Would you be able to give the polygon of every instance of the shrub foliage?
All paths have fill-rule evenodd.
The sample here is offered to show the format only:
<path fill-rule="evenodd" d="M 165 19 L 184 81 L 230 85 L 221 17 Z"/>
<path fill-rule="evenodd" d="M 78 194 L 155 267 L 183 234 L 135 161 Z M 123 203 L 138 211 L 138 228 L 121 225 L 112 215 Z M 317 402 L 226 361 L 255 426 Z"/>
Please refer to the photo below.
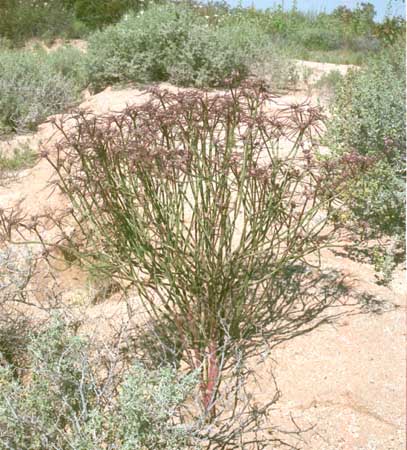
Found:
<path fill-rule="evenodd" d="M 202 402 L 207 412 L 212 414 L 222 369 L 233 356 L 237 345 L 245 355 L 254 350 L 260 336 L 289 334 L 306 325 L 326 304 L 314 299 L 304 303 L 297 294 L 288 298 L 278 290 L 287 281 L 286 296 L 289 291 L 291 267 L 307 263 L 307 256 L 316 252 L 330 240 L 324 229 L 333 209 L 333 201 L 345 177 L 336 177 L 334 167 L 318 164 L 305 142 L 312 141 L 321 119 L 319 110 L 308 106 L 296 106 L 274 113 L 267 110 L 273 98 L 258 85 L 248 85 L 224 95 L 188 91 L 175 94 L 154 90 L 150 101 L 141 106 L 129 107 L 123 114 L 102 118 L 79 114 L 76 127 L 69 131 L 62 122 L 58 125 L 65 138 L 59 147 L 58 160 L 46 156 L 60 178 L 60 187 L 70 200 L 71 208 L 56 222 L 62 229 L 70 216 L 75 222 L 82 237 L 71 238 L 65 233 L 66 245 L 84 261 L 103 273 L 112 274 L 134 285 L 152 319 L 164 324 L 165 339 L 192 368 L 202 368 L 201 378 Z M 288 154 L 281 155 L 279 149 L 284 145 Z"/>
<path fill-rule="evenodd" d="M 52 325 L 28 340 L 27 361 L 23 378 L 16 378 L 13 364 L 0 365 L 0 441 L 3 448 L 38 450 L 54 448 L 60 450 L 77 449 L 89 450 L 106 449 L 141 449 L 148 448 L 174 450 L 195 448 L 193 444 L 193 431 L 177 421 L 177 411 L 196 384 L 195 374 L 178 376 L 173 369 L 165 368 L 150 372 L 138 363 L 134 364 L 125 374 L 118 372 L 116 367 L 104 367 L 86 338 L 80 338 L 64 323 L 58 320 Z"/>
<path fill-rule="evenodd" d="M 82 68 L 82 55 L 78 50 L 70 49 L 62 49 L 48 56 L 44 51 L 4 51 L 0 53 L 0 132 L 10 130 L 21 131 L 33 129 L 37 124 L 48 116 L 62 111 L 77 100 L 81 89 L 85 83 L 86 76 Z"/>
<path fill-rule="evenodd" d="M 173 5 L 153 6 L 140 13 L 127 16 L 119 23 L 93 35 L 90 40 L 88 62 L 91 81 L 97 89 L 109 83 L 128 81 L 148 82 L 169 80 L 177 84 L 207 86 L 216 86 L 224 84 L 224 80 L 232 76 L 242 79 L 248 74 L 250 64 L 265 48 L 267 37 L 260 29 L 244 25 L 214 26 L 209 24 L 207 19 L 198 15 L 191 8 Z"/>
<path fill-rule="evenodd" d="M 363 222 L 378 235 L 403 236 L 405 228 L 405 196 L 404 192 L 405 174 L 405 153 L 406 138 L 405 123 L 406 113 L 404 97 L 405 87 L 405 57 L 403 45 L 396 45 L 393 49 L 388 49 L 372 61 L 365 69 L 349 74 L 339 86 L 332 108 L 333 115 L 329 128 L 331 144 L 338 154 L 354 149 L 358 154 L 375 158 L 377 164 L 367 173 L 350 185 L 346 195 L 346 201 L 354 217 Z"/>
<path fill-rule="evenodd" d="M 74 33 L 75 22 L 73 12 L 66 8 L 62 0 L 3 0 L 0 4 L 0 36 L 8 39 L 15 45 L 22 45 L 26 41 L 32 38 L 42 38 L 49 39 L 66 34 Z"/>

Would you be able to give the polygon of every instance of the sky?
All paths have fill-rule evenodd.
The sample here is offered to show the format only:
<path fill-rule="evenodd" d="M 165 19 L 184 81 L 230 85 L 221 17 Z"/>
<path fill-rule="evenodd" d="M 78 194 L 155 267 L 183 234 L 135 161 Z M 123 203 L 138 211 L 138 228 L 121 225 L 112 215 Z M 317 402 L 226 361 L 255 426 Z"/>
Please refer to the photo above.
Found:
<path fill-rule="evenodd" d="M 308 11 L 319 12 L 324 11 L 329 13 L 338 6 L 343 5 L 351 9 L 361 2 L 356 0 L 297 0 L 297 6 L 300 11 Z M 405 16 L 405 3 L 401 0 L 363 0 L 373 4 L 377 13 L 375 19 L 377 21 L 381 21 L 388 11 L 392 15 L 400 15 Z M 263 9 L 272 7 L 278 5 L 284 4 L 284 9 L 290 9 L 292 5 L 292 0 L 242 0 L 243 6 L 251 6 L 253 3 L 256 8 Z M 233 6 L 235 6 L 240 2 L 237 0 L 227 0 L 227 2 Z"/>

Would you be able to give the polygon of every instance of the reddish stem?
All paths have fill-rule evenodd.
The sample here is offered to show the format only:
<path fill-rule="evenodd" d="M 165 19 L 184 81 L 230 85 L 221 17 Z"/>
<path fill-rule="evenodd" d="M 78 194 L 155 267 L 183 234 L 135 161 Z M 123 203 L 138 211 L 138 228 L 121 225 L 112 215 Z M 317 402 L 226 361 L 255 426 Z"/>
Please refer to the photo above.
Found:
<path fill-rule="evenodd" d="M 208 366 L 207 371 L 207 379 L 201 383 L 201 387 L 203 403 L 205 409 L 207 413 L 209 413 L 211 418 L 214 418 L 216 415 L 216 410 L 214 402 L 216 394 L 217 385 L 219 373 L 219 366 L 217 356 L 217 345 L 215 340 L 211 340 L 209 347 L 209 354 L 207 357 L 207 362 Z"/>

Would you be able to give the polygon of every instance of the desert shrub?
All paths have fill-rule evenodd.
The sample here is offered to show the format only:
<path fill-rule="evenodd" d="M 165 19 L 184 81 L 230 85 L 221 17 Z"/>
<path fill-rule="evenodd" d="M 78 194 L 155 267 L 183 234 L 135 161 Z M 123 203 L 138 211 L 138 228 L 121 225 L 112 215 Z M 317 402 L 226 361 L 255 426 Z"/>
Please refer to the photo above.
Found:
<path fill-rule="evenodd" d="M 23 44 L 27 40 L 31 38 L 39 38 L 50 39 L 55 37 L 64 35 L 69 36 L 74 24 L 75 19 L 72 11 L 65 7 L 62 0 L 29 0 L 25 1 L 13 0 L 3 0 L 0 5 L 0 36 L 7 38 L 15 45 Z"/>
<path fill-rule="evenodd" d="M 256 56 L 250 64 L 252 75 L 266 82 L 268 86 L 276 92 L 283 92 L 292 89 L 296 89 L 298 84 L 302 79 L 302 75 L 306 73 L 300 70 L 296 62 L 290 58 L 290 51 L 284 48 L 280 43 L 273 41 L 272 43 L 268 43 L 260 49 Z"/>
<path fill-rule="evenodd" d="M 147 1 L 141 0 L 49 0 L 29 0 L 25 1 L 15 0 L 2 0 L 0 7 L 0 37 L 7 38 L 15 45 L 22 45 L 31 38 L 52 39 L 57 37 L 76 38 L 86 36 L 90 31 L 116 22 L 129 10 L 137 11 L 146 6 Z"/>
<path fill-rule="evenodd" d="M 34 261 L 32 253 L 29 247 L 24 245 L 10 245 L 0 251 L 0 305 L 1 307 L 8 302 L 24 298 L 25 293 L 25 289 L 33 273 Z M 5 314 L 3 310 L 3 315 Z"/>
<path fill-rule="evenodd" d="M 264 10 L 258 10 L 254 8 L 244 8 L 239 6 L 220 16 L 219 21 L 225 25 L 238 25 L 245 24 L 257 28 L 261 28 L 269 35 L 285 37 L 289 34 L 290 22 L 288 18 L 287 13 L 283 12 L 281 8 Z"/>
<path fill-rule="evenodd" d="M 0 54 L 0 129 L 7 130 L 23 130 L 32 129 L 42 120 L 48 116 L 57 112 L 61 112 L 78 98 L 80 87 L 71 79 L 63 76 L 54 65 L 48 62 L 46 54 L 42 52 L 5 51 Z"/>
<path fill-rule="evenodd" d="M 12 317 L 9 315 L 4 315 L 0 320 L 0 368 L 6 365 L 10 365 L 10 371 L 12 371 L 14 377 L 18 372 L 17 367 L 22 367 L 25 361 L 29 339 L 28 340 L 29 321 L 24 317 Z"/>
<path fill-rule="evenodd" d="M 387 44 L 393 44 L 397 42 L 401 38 L 405 37 L 406 25 L 405 21 L 403 17 L 385 17 L 382 23 L 376 24 L 374 33 L 377 38 Z"/>
<path fill-rule="evenodd" d="M 376 12 L 373 4 L 368 2 L 363 2 L 357 5 L 353 10 L 351 10 L 345 6 L 339 6 L 331 13 L 332 17 L 339 19 L 345 26 L 353 35 L 371 34 L 371 33 L 375 26 L 374 18 L 376 14 Z"/>
<path fill-rule="evenodd" d="M 404 63 L 405 59 L 403 46 L 401 45 L 392 52 L 383 52 L 379 57 L 372 60 L 368 67 L 363 70 L 350 72 L 340 87 L 332 107 L 333 117 L 330 126 L 330 138 L 338 151 L 351 148 L 356 149 L 361 155 L 375 155 L 383 158 L 397 170 L 402 169 L 403 157 L 406 142 L 405 127 L 405 103 L 402 97 L 405 87 Z"/>
<path fill-rule="evenodd" d="M 190 27 L 197 23 L 197 17 L 190 9 L 169 5 L 148 8 L 143 14 L 132 14 L 125 18 L 118 24 L 96 33 L 89 40 L 88 61 L 91 81 L 97 86 L 120 81 L 153 81 L 166 80 L 169 76 L 168 69 L 186 39 Z"/>
<path fill-rule="evenodd" d="M 261 29 L 272 39 L 273 43 L 281 41 L 281 48 L 287 55 L 297 59 L 307 59 L 315 61 L 349 64 L 362 64 L 366 59 L 366 53 L 377 53 L 382 47 L 385 40 L 379 37 L 381 28 L 371 19 L 374 15 L 374 10 L 362 4 L 352 11 L 346 8 L 339 8 L 331 14 L 323 13 L 302 12 L 294 8 L 290 10 L 284 10 L 279 6 L 261 11 L 251 8 L 236 7 L 225 13 L 220 13 L 215 18 L 212 11 L 209 19 L 222 23 L 240 23 L 245 22 Z M 403 34 L 402 28 L 389 23 L 384 32 L 389 31 L 394 38 Z"/>
<path fill-rule="evenodd" d="M 359 155 L 367 155 L 377 161 L 373 168 L 349 185 L 349 189 L 343 194 L 343 199 L 349 208 L 351 223 L 356 223 L 356 228 L 365 236 L 370 234 L 379 237 L 385 235 L 395 237 L 402 246 L 405 224 L 405 155 L 406 136 L 405 129 L 405 103 L 404 99 L 405 85 L 405 58 L 402 44 L 386 51 L 372 61 L 365 69 L 348 74 L 339 87 L 332 108 L 333 116 L 329 126 L 330 144 L 336 154 L 341 154 L 353 148 Z"/>
<path fill-rule="evenodd" d="M 53 51 L 48 54 L 45 59 L 45 64 L 49 65 L 51 69 L 61 75 L 66 79 L 73 81 L 77 89 L 82 89 L 87 86 L 88 76 L 86 65 L 86 55 L 83 51 L 71 46 L 65 46 Z"/>
<path fill-rule="evenodd" d="M 33 274 L 35 264 L 32 253 L 28 247 L 23 245 L 9 245 L 2 248 L 0 252 L 0 367 L 5 365 L 10 365 L 14 376 L 17 372 L 17 368 L 23 367 L 26 357 L 28 342 L 28 336 L 30 328 L 30 321 L 26 314 L 16 308 L 19 303 L 23 303 L 26 299 L 26 288 Z"/>
<path fill-rule="evenodd" d="M 232 363 L 238 346 L 242 359 L 256 349 L 262 337 L 289 334 L 307 325 L 329 302 L 302 301 L 297 294 L 290 299 L 275 294 L 291 265 L 307 265 L 307 255 L 318 251 L 330 238 L 324 227 L 332 213 L 334 199 L 341 187 L 334 180 L 344 181 L 343 177 L 325 176 L 328 165 L 319 165 L 305 144 L 322 123 L 319 109 L 304 105 L 270 112 L 270 103 L 274 97 L 265 92 L 262 86 L 248 84 L 223 96 L 190 90 L 177 93 L 155 90 L 147 104 L 127 108 L 122 114 L 101 118 L 79 113 L 76 127 L 67 131 L 63 122 L 57 125 L 67 136 L 60 144 L 58 156 L 45 155 L 60 179 L 60 187 L 71 205 L 64 220 L 55 224 L 63 228 L 68 216 L 75 220 L 81 238 L 64 244 L 85 263 L 134 285 L 152 321 L 161 321 L 180 358 L 192 368 L 201 368 L 201 398 L 204 409 L 212 418 L 216 410 L 214 406 L 224 368 Z M 278 149 L 284 144 L 287 152 L 282 155 Z M 290 278 L 285 278 L 287 292 Z"/>
<path fill-rule="evenodd" d="M 21 145 L 14 148 L 12 154 L 4 154 L 0 149 L 0 184 L 5 172 L 12 172 L 16 171 L 30 167 L 35 164 L 38 158 L 37 153 L 32 150 L 28 145 Z"/>
<path fill-rule="evenodd" d="M 343 198 L 350 210 L 351 215 L 347 218 L 356 223 L 357 228 L 367 236 L 372 234 L 378 237 L 382 235 L 393 236 L 397 236 L 401 239 L 404 234 L 405 226 L 404 208 L 405 200 L 405 182 L 403 178 L 403 173 L 399 173 L 389 164 L 385 161 L 378 161 L 372 169 L 362 175 L 356 180 L 349 184 L 349 189 L 344 193 Z"/>
<path fill-rule="evenodd" d="M 332 70 L 322 76 L 315 84 L 317 88 L 327 92 L 330 96 L 334 94 L 343 81 L 343 75 L 337 70 Z"/>
<path fill-rule="evenodd" d="M 225 79 L 233 77 L 237 81 L 246 78 L 249 74 L 251 65 L 260 60 L 271 56 L 266 54 L 269 47 L 267 36 L 258 28 L 251 27 L 245 24 L 227 26 L 211 27 L 196 26 L 190 31 L 184 44 L 180 47 L 178 55 L 174 60 L 169 69 L 169 79 L 176 84 L 185 85 L 208 86 L 217 86 L 225 83 Z"/>
<path fill-rule="evenodd" d="M 376 37 L 367 35 L 368 36 L 357 36 L 349 40 L 349 47 L 352 51 L 357 52 L 363 52 L 366 57 L 369 53 L 373 54 L 379 52 L 382 48 L 380 40 Z"/>
<path fill-rule="evenodd" d="M 13 366 L 9 364 L 0 368 L 0 442 L 3 448 L 13 448 L 39 450 L 44 448 L 97 450 L 101 448 L 112 449 L 133 449 L 137 448 L 174 449 L 193 448 L 193 430 L 177 421 L 177 411 L 196 384 L 195 374 L 179 376 L 170 367 L 148 372 L 140 363 L 133 364 L 126 373 L 114 372 L 105 377 L 101 376 L 102 371 L 87 339 L 76 335 L 68 325 L 58 320 L 35 336 L 30 336 L 28 347 L 28 362 L 24 379 L 16 379 L 13 375 Z"/>
<path fill-rule="evenodd" d="M 343 37 L 339 30 L 339 32 L 334 29 L 326 29 L 310 28 L 306 28 L 301 30 L 297 37 L 299 43 L 309 50 L 321 50 L 325 51 L 336 50 L 344 46 L 344 41 Z"/>
<path fill-rule="evenodd" d="M 136 15 L 132 14 L 126 17 L 119 23 L 93 35 L 89 47 L 89 68 L 91 80 L 96 89 L 110 83 L 125 81 L 136 81 L 141 82 L 169 80 L 181 85 L 218 86 L 234 74 L 242 77 L 248 74 L 251 62 L 257 57 L 264 56 L 262 49 L 266 45 L 267 37 L 259 28 L 248 27 L 248 24 L 235 25 L 211 25 L 206 18 L 195 13 L 193 9 L 174 5 L 153 6 Z"/>
<path fill-rule="evenodd" d="M 378 244 L 374 246 L 371 255 L 371 261 L 374 267 L 376 279 L 378 284 L 386 285 L 391 282 L 393 277 L 393 273 L 397 265 L 400 260 L 400 248 L 399 250 L 400 243 L 396 240 L 392 240 L 386 246 Z"/>
<path fill-rule="evenodd" d="M 8 39 L 4 37 L 0 36 L 0 51 L 7 50 L 11 47 L 11 41 Z"/>

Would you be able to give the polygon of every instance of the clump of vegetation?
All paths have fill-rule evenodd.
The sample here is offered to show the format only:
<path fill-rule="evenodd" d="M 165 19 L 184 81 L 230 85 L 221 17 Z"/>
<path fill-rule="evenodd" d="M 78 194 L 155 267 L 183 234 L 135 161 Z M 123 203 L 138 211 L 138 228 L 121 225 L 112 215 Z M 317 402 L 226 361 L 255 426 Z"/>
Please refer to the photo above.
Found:
<path fill-rule="evenodd" d="M 0 172 L 11 172 L 23 169 L 30 167 L 35 163 L 39 156 L 27 145 L 22 145 L 15 148 L 12 154 L 3 155 L 0 150 Z"/>
<path fill-rule="evenodd" d="M 349 214 L 345 216 L 348 223 L 354 223 L 362 238 L 371 237 L 391 237 L 400 243 L 400 255 L 404 246 L 405 216 L 405 148 L 406 142 L 405 121 L 406 113 L 404 97 L 405 87 L 405 53 L 402 45 L 397 45 L 382 52 L 379 57 L 372 60 L 366 68 L 349 74 L 339 86 L 332 108 L 333 115 L 329 127 L 330 144 L 337 154 L 342 154 L 352 149 L 360 155 L 365 155 L 374 159 L 375 163 L 368 171 L 350 183 L 347 190 L 343 192 L 342 199 L 349 208 Z M 393 248 L 392 254 L 396 253 Z"/>
<path fill-rule="evenodd" d="M 201 25 L 191 29 L 185 42 L 180 48 L 177 56 L 173 55 L 173 61 L 169 65 L 169 80 L 176 84 L 183 85 L 194 85 L 199 87 L 224 85 L 226 80 L 231 77 L 236 81 L 242 80 L 249 76 L 252 64 L 264 57 L 267 47 L 271 53 L 267 36 L 259 29 L 253 28 L 246 24 L 238 26 L 233 25 L 211 28 Z M 280 61 L 275 61 L 276 65 Z M 270 54 L 266 56 L 270 58 Z"/>
<path fill-rule="evenodd" d="M 148 9 L 144 14 L 133 14 L 126 17 L 117 25 L 108 27 L 104 30 L 96 33 L 89 39 L 88 62 L 91 82 L 97 87 L 109 83 L 125 81 L 155 81 L 166 80 L 170 77 L 168 71 L 170 65 L 178 54 L 180 48 L 186 40 L 190 28 L 200 21 L 189 9 L 168 5 Z"/>
<path fill-rule="evenodd" d="M 223 96 L 187 90 L 176 94 L 154 90 L 150 101 L 141 106 L 130 107 L 120 115 L 101 118 L 79 113 L 77 126 L 68 131 L 63 124 L 57 125 L 66 137 L 59 146 L 58 161 L 46 155 L 60 179 L 60 188 L 69 199 L 72 207 L 55 224 L 63 229 L 69 216 L 79 226 L 75 240 L 66 235 L 65 245 L 85 263 L 104 273 L 114 276 L 135 286 L 152 320 L 159 323 L 163 341 L 171 343 L 175 360 L 185 360 L 189 367 L 201 370 L 201 401 L 208 418 L 216 415 L 216 401 L 224 369 L 233 363 L 238 346 L 241 358 L 255 350 L 261 337 L 272 336 L 276 339 L 306 327 L 330 302 L 313 297 L 307 301 L 300 298 L 297 267 L 308 264 L 307 257 L 327 245 L 332 234 L 323 232 L 334 208 L 334 201 L 346 178 L 335 176 L 338 166 L 320 165 L 305 144 L 322 123 L 318 108 L 296 106 L 275 114 L 267 111 L 273 98 L 261 86 L 248 84 Z M 283 156 L 279 150 L 283 142 L 291 147 Z M 288 295 L 293 284 L 295 295 Z"/>
<path fill-rule="evenodd" d="M 27 356 L 24 377 L 15 377 L 15 367 L 9 363 L 3 364 L 0 356 L 0 441 L 5 448 L 21 448 L 40 449 L 45 448 L 74 449 L 123 449 L 146 448 L 179 450 L 194 448 L 194 424 L 183 424 L 179 414 L 181 406 L 196 384 L 195 373 L 179 376 L 172 368 L 163 368 L 153 371 L 145 369 L 140 363 L 133 364 L 125 373 L 119 371 L 112 360 L 105 367 L 86 338 L 77 336 L 66 323 L 58 320 L 35 336 L 30 334 L 27 345 Z"/>
<path fill-rule="evenodd" d="M 0 37 L 8 40 L 14 46 L 22 46 L 26 42 L 34 38 L 50 41 L 56 38 L 78 38 L 87 36 L 93 30 L 118 21 L 128 10 L 138 11 L 146 6 L 148 0 L 112 0 L 108 1 L 96 0 L 2 0 L 0 7 Z"/>
<path fill-rule="evenodd" d="M 27 297 L 27 286 L 32 277 L 35 266 L 35 262 L 33 256 L 28 247 L 23 245 L 19 246 L 8 245 L 0 250 L 0 367 L 4 364 L 10 365 L 10 370 L 15 373 L 24 366 L 26 358 L 26 352 L 29 339 L 30 321 L 27 316 L 20 311 L 16 307 L 19 303 L 23 303 Z"/>
<path fill-rule="evenodd" d="M 63 0 L 29 0 L 25 1 L 15 0 L 2 0 L 0 7 L 0 36 L 7 39 L 15 46 L 23 45 L 28 40 L 34 38 L 50 39 L 65 35 L 75 37 L 75 18 L 73 12 L 66 8 Z"/>
<path fill-rule="evenodd" d="M 331 128 L 331 134 L 335 144 L 343 148 L 349 146 L 356 149 L 360 154 L 371 155 L 383 155 L 386 161 L 392 164 L 400 164 L 406 140 L 404 131 L 405 117 L 405 106 L 400 96 L 405 87 L 404 63 L 405 59 L 403 46 L 402 44 L 382 52 L 379 57 L 370 60 L 368 66 L 362 70 L 350 72 L 342 84 L 332 108 L 333 116 Z"/>
<path fill-rule="evenodd" d="M 46 56 L 44 54 L 45 64 L 50 66 L 51 70 L 56 72 L 74 83 L 77 90 L 84 89 L 88 83 L 88 74 L 86 66 L 86 53 L 72 46 L 64 46 L 50 52 Z"/>
<path fill-rule="evenodd" d="M 264 424 L 266 407 L 251 407 L 251 400 L 245 396 L 246 375 L 242 365 L 233 372 L 233 380 L 227 394 L 228 415 L 220 414 L 217 423 L 208 423 L 196 400 L 199 389 L 199 370 L 177 369 L 161 356 L 157 364 L 152 363 L 150 342 L 152 337 L 147 333 L 142 337 L 134 334 L 130 318 L 121 317 L 124 321 L 113 336 L 87 336 L 78 334 L 82 323 L 76 319 L 75 311 L 62 302 L 56 291 L 41 293 L 41 304 L 36 303 L 35 289 L 31 283 L 38 260 L 25 245 L 8 246 L 0 255 L 0 442 L 5 448 L 60 449 L 115 449 L 154 448 L 166 450 L 227 448 L 248 441 L 253 442 L 253 433 L 258 433 Z M 134 343 L 137 349 L 146 344 L 149 348 L 145 359 L 136 356 Z M 266 438 L 255 437 L 256 443 L 272 441 L 269 425 Z M 38 306 L 41 310 L 41 315 L 31 314 Z M 4 211 L 1 212 L 1 224 L 4 224 Z M 241 408 L 236 408 L 236 403 L 242 403 Z M 56 307 L 61 315 L 55 316 Z"/>
<path fill-rule="evenodd" d="M 338 87 L 341 83 L 343 79 L 343 76 L 339 70 L 332 70 L 325 74 L 315 83 L 315 87 L 322 89 L 326 89 L 331 92 L 335 92 Z"/>
<path fill-rule="evenodd" d="M 377 164 L 366 174 L 349 187 L 348 194 L 352 211 L 358 219 L 368 223 L 370 228 L 379 234 L 401 235 L 405 228 L 404 201 L 405 161 L 404 154 L 406 142 L 405 123 L 405 105 L 403 94 L 405 92 L 404 51 L 401 45 L 391 51 L 384 52 L 364 69 L 349 74 L 340 86 L 332 107 L 333 116 L 329 128 L 330 141 L 336 152 L 341 153 L 354 149 L 359 154 L 377 158 Z"/>
<path fill-rule="evenodd" d="M 141 13 L 128 15 L 119 23 L 95 34 L 90 38 L 88 63 L 91 81 L 97 89 L 109 83 L 128 81 L 144 82 L 168 80 L 180 85 L 216 86 L 224 84 L 225 79 L 234 76 L 235 80 L 242 79 L 248 75 L 250 65 L 263 51 L 267 41 L 266 35 L 258 28 L 254 28 L 244 24 L 240 26 L 215 26 L 210 24 L 206 18 L 196 14 L 193 9 L 184 6 L 168 5 L 162 5 L 149 8 Z"/>
<path fill-rule="evenodd" d="M 72 49 L 63 49 L 49 56 L 43 51 L 4 51 L 0 53 L 0 131 L 22 131 L 31 130 L 49 115 L 61 112 L 78 99 L 85 77 L 84 73 L 81 68 L 81 53 Z"/>
<path fill-rule="evenodd" d="M 372 256 L 372 260 L 376 274 L 378 284 L 386 285 L 390 283 L 392 279 L 393 273 L 396 266 L 397 256 L 398 251 L 397 246 L 399 243 L 394 240 L 391 243 L 385 246 L 381 245 L 376 245 L 373 249 Z"/>
<path fill-rule="evenodd" d="M 385 17 L 382 23 L 376 24 L 375 35 L 382 41 L 387 44 L 391 45 L 396 43 L 405 33 L 405 20 L 401 17 Z"/>
<path fill-rule="evenodd" d="M 225 23 L 240 23 L 245 22 L 261 29 L 271 38 L 274 44 L 280 47 L 281 51 L 293 58 L 325 62 L 348 64 L 363 64 L 368 54 L 376 54 L 387 44 L 392 40 L 393 42 L 405 34 L 405 24 L 402 18 L 386 18 L 381 25 L 374 22 L 375 12 L 373 5 L 369 3 L 362 3 L 352 10 L 345 7 L 339 7 L 330 14 L 324 13 L 301 12 L 295 6 L 290 10 L 283 10 L 280 6 L 261 11 L 254 8 L 243 8 L 239 7 L 230 9 L 220 8 L 216 10 L 204 8 L 204 13 L 209 15 L 214 22 Z"/>
<path fill-rule="evenodd" d="M 62 0 L 65 6 L 74 13 L 76 19 L 87 26 L 90 29 L 100 28 L 118 21 L 126 12 L 131 11 L 136 12 L 146 7 L 149 2 L 146 0 L 111 0 L 107 2 L 104 0 Z"/>

